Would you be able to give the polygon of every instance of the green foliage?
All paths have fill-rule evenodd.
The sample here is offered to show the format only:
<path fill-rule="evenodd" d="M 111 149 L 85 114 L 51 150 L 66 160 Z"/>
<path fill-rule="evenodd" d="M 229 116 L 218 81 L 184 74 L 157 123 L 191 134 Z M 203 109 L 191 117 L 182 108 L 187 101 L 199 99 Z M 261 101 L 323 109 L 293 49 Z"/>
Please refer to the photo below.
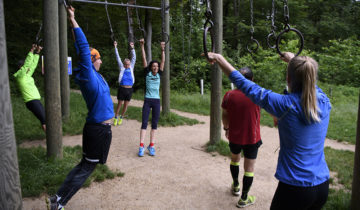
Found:
<path fill-rule="evenodd" d="M 172 108 L 182 111 L 200 114 L 203 115 L 210 115 L 210 94 L 208 93 L 204 93 L 206 94 L 202 95 L 199 93 L 189 93 L 185 94 L 178 92 L 173 91 L 170 97 L 171 103 Z"/>
<path fill-rule="evenodd" d="M 22 194 L 23 197 L 29 197 L 38 196 L 43 193 L 51 194 L 55 194 L 69 172 L 81 159 L 82 155 L 82 150 L 80 146 L 73 147 L 64 147 L 63 154 L 63 159 L 47 158 L 46 151 L 43 147 L 31 148 L 18 148 L 19 169 Z M 123 172 L 113 172 L 105 165 L 97 165 L 96 169 L 83 185 L 83 187 L 88 187 L 92 181 L 102 182 L 106 179 L 112 179 L 118 176 L 123 176 Z"/>
<path fill-rule="evenodd" d="M 352 37 L 344 40 L 330 40 L 329 43 L 330 45 L 326 47 L 323 47 L 323 53 L 318 54 L 318 58 L 320 67 L 319 75 L 319 79 L 324 82 L 329 83 L 340 85 L 344 85 L 360 87 L 360 41 L 356 37 Z"/>

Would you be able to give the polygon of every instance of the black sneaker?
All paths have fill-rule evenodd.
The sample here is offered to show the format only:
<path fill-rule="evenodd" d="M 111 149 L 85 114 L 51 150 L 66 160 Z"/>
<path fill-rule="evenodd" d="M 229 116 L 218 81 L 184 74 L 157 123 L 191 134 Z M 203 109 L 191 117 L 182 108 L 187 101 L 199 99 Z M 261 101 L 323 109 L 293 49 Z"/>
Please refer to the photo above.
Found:
<path fill-rule="evenodd" d="M 48 210 L 64 210 L 64 207 L 62 207 L 59 209 L 59 203 L 57 201 L 57 196 L 55 195 L 53 196 L 51 196 L 47 198 L 46 197 L 47 209 Z"/>

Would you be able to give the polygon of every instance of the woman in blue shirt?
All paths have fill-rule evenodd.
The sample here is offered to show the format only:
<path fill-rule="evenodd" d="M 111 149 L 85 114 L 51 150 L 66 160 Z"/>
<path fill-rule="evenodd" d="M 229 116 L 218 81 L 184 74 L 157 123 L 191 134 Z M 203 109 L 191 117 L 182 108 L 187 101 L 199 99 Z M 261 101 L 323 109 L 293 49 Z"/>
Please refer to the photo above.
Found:
<path fill-rule="evenodd" d="M 155 132 L 157 129 L 157 124 L 159 119 L 160 113 L 160 97 L 159 93 L 160 85 L 160 77 L 164 69 L 165 57 L 165 42 L 161 42 L 161 64 L 157 61 L 152 60 L 148 66 L 147 64 L 146 55 L 144 47 L 144 39 L 140 39 L 140 43 L 142 54 L 142 58 L 145 75 L 146 88 L 144 100 L 144 104 L 142 110 L 142 124 L 140 134 L 140 145 L 139 149 L 138 156 L 143 157 L 145 149 L 144 146 L 144 142 L 148 120 L 149 119 L 150 109 L 152 109 L 152 119 L 150 137 L 150 143 L 147 148 L 150 156 L 155 156 L 155 149 L 154 145 L 155 141 Z"/>
<path fill-rule="evenodd" d="M 328 197 L 329 179 L 329 170 L 326 163 L 324 153 L 324 143 L 327 131 L 330 116 L 331 104 L 328 98 L 325 94 L 316 84 L 318 68 L 317 62 L 311 58 L 306 56 L 300 56 L 294 57 L 294 54 L 287 52 L 281 59 L 289 63 L 287 69 L 287 81 L 290 93 L 285 95 L 279 94 L 263 88 L 253 82 L 246 79 L 230 64 L 226 60 L 222 55 L 214 53 L 209 53 L 210 63 L 217 63 L 234 84 L 248 97 L 255 103 L 263 108 L 278 119 L 278 125 L 280 141 L 280 149 L 275 177 L 280 181 L 272 201 L 271 209 L 320 209 L 325 203 Z"/>

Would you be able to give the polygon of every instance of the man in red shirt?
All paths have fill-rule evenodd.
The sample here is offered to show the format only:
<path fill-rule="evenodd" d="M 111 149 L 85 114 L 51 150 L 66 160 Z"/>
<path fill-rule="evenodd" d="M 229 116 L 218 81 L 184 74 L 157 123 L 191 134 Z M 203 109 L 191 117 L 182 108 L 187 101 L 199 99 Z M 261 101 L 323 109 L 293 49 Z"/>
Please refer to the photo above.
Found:
<path fill-rule="evenodd" d="M 230 150 L 232 154 L 231 157 L 230 169 L 233 180 L 233 183 L 231 188 L 233 195 L 240 195 L 240 184 L 238 180 L 241 151 L 243 149 L 244 157 L 244 170 L 242 194 L 237 204 L 237 207 L 244 207 L 253 204 L 255 201 L 255 196 L 248 195 L 248 193 L 252 184 L 254 175 L 254 168 L 257 155 L 258 149 L 262 143 L 260 135 L 260 107 L 255 104 L 239 90 L 235 89 L 227 92 L 224 96 L 222 103 L 223 112 L 222 113 L 222 119 L 226 137 L 228 138 Z M 253 79 L 253 74 L 250 68 L 246 67 L 239 70 L 244 76 L 246 78 L 252 81 Z"/>

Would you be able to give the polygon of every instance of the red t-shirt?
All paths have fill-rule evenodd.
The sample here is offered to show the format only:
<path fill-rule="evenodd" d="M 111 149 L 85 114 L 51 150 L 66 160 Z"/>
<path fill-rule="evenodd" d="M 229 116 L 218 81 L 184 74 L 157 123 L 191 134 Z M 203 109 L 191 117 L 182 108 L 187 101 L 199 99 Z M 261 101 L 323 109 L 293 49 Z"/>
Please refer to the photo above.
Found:
<path fill-rule="evenodd" d="M 228 114 L 229 122 L 229 140 L 231 143 L 243 145 L 254 144 L 261 140 L 260 133 L 260 107 L 254 103 L 239 90 L 235 89 L 227 92 L 224 96 L 222 103 L 222 108 L 226 110 Z"/>

